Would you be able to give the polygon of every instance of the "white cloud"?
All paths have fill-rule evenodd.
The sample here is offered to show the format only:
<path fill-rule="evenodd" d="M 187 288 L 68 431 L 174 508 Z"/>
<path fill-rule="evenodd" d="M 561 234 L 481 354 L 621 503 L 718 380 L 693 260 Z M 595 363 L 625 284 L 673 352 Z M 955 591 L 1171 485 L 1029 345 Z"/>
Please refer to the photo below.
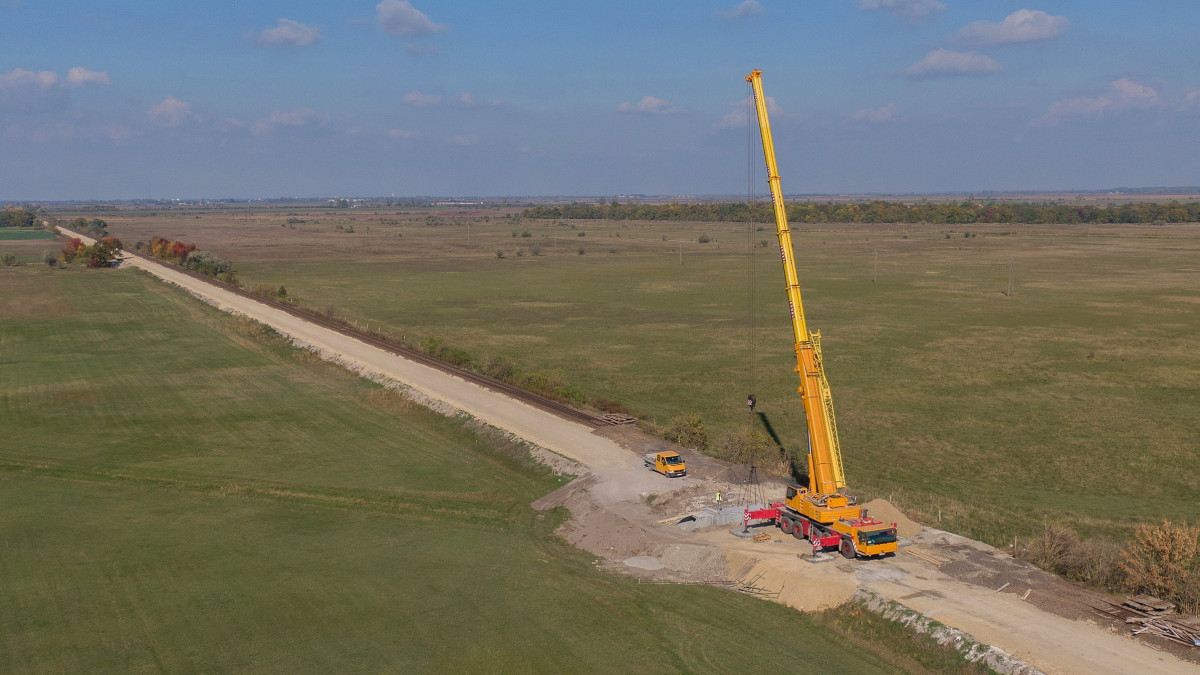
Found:
<path fill-rule="evenodd" d="M 619 112 L 657 115 L 674 113 L 678 111 L 678 108 L 669 102 L 659 98 L 646 95 L 637 103 L 623 102 L 616 108 Z"/>
<path fill-rule="evenodd" d="M 760 3 L 756 0 L 744 0 L 727 11 L 717 13 L 722 18 L 732 20 L 760 14 L 764 11 Z"/>
<path fill-rule="evenodd" d="M 148 116 L 154 124 L 164 127 L 177 127 L 195 119 L 191 104 L 177 99 L 168 95 L 164 100 L 151 106 L 148 110 Z"/>
<path fill-rule="evenodd" d="M 442 96 L 434 94 L 424 94 L 415 90 L 409 93 L 403 98 L 403 102 L 414 107 L 427 107 L 441 104 L 444 100 Z"/>
<path fill-rule="evenodd" d="M 0 90 L 6 89 L 27 88 L 46 89 L 52 87 L 58 83 L 58 75 L 51 71 L 41 71 L 37 72 L 29 71 L 19 68 L 15 68 L 8 73 L 0 73 Z"/>
<path fill-rule="evenodd" d="M 293 111 L 275 111 L 267 118 L 257 120 L 251 129 L 251 134 L 262 135 L 282 130 L 299 131 L 313 131 L 327 128 L 331 121 L 328 114 L 318 112 L 310 108 L 304 108 Z"/>
<path fill-rule="evenodd" d="M 1183 106 L 1185 110 L 1200 110 L 1200 90 L 1191 90 L 1185 96 L 1183 102 Z"/>
<path fill-rule="evenodd" d="M 960 29 L 953 38 L 956 43 L 977 46 L 985 46 L 1018 43 L 1052 39 L 1064 33 L 1071 22 L 1064 16 L 1053 16 L 1039 10 L 1019 9 L 998 23 L 983 21 L 974 22 Z"/>
<path fill-rule="evenodd" d="M 915 20 L 946 10 L 947 5 L 939 0 L 859 0 L 860 8 L 870 10 L 883 10 L 893 15 Z"/>
<path fill-rule="evenodd" d="M 461 107 L 493 107 L 505 105 L 505 99 L 492 99 L 480 100 L 476 99 L 469 93 L 461 93 L 450 102 Z"/>
<path fill-rule="evenodd" d="M 445 30 L 445 26 L 437 24 L 422 12 L 413 7 L 411 3 L 406 0 L 382 0 L 376 7 L 376 19 L 381 28 L 386 32 L 394 36 L 409 37 L 427 35 Z"/>
<path fill-rule="evenodd" d="M 469 146 L 479 144 L 479 136 L 471 134 L 473 135 L 459 135 L 451 136 L 448 140 L 451 144 L 461 146 Z"/>
<path fill-rule="evenodd" d="M 265 29 L 256 34 L 252 32 L 247 34 L 247 39 L 257 45 L 263 47 L 298 47 L 309 46 L 319 41 L 321 37 L 319 29 L 287 18 L 280 18 L 275 27 Z"/>
<path fill-rule="evenodd" d="M 98 84 L 110 84 L 110 80 L 106 71 L 92 71 L 83 67 L 73 67 L 69 69 L 66 79 L 67 83 L 74 86 L 80 86 L 91 83 Z"/>
<path fill-rule="evenodd" d="M 991 74 L 1002 70 L 1001 64 L 990 57 L 972 52 L 957 52 L 945 49 L 938 49 L 928 53 L 924 58 L 906 69 L 905 74 L 910 77 L 935 77 Z"/>
<path fill-rule="evenodd" d="M 888 105 L 877 109 L 861 109 L 852 114 L 851 119 L 855 121 L 862 121 L 874 123 L 879 123 L 889 121 L 895 119 L 897 113 L 895 103 L 889 103 Z"/>
<path fill-rule="evenodd" d="M 390 129 L 387 133 L 388 136 L 392 138 L 412 138 L 416 133 L 410 130 L 396 129 Z"/>
<path fill-rule="evenodd" d="M 1094 117 L 1134 109 L 1144 109 L 1161 106 L 1161 100 L 1157 91 L 1152 87 L 1137 83 L 1127 78 L 1121 78 L 1111 83 L 1107 92 L 1097 97 L 1084 97 L 1059 100 L 1052 104 L 1044 116 L 1033 121 L 1035 125 L 1044 126 L 1052 125 L 1066 117 Z"/>
<path fill-rule="evenodd" d="M 415 90 L 409 93 L 403 98 L 403 102 L 410 106 L 419 108 L 443 105 L 462 107 L 467 108 L 500 106 L 505 104 L 504 99 L 494 99 L 480 100 L 476 99 L 469 93 L 462 93 L 450 98 L 435 94 L 425 94 Z"/>
<path fill-rule="evenodd" d="M 754 105 L 752 97 L 747 97 L 737 104 L 734 110 L 724 116 L 715 126 L 720 129 L 731 129 L 744 128 L 756 114 L 748 112 L 748 108 L 752 109 Z M 778 105 L 773 97 L 766 96 L 767 111 L 771 115 L 783 115 L 783 109 Z"/>

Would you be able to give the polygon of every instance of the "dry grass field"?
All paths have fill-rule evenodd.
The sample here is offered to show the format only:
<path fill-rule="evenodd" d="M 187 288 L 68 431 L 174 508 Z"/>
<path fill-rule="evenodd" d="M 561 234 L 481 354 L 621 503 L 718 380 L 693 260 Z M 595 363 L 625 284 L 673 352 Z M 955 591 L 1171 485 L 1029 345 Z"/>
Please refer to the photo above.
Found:
<path fill-rule="evenodd" d="M 794 236 L 810 326 L 822 331 L 851 487 L 868 496 L 887 496 L 922 519 L 999 545 L 1051 522 L 1064 523 L 1085 535 L 1125 539 L 1133 525 L 1162 519 L 1199 520 L 1197 454 L 1200 447 L 1200 227 L 1185 224 L 1120 226 L 1018 225 L 937 226 L 846 225 L 797 228 Z M 789 451 L 803 453 L 803 422 L 796 399 L 790 336 L 773 229 L 769 224 L 521 220 L 515 207 L 351 208 L 284 206 L 144 209 L 82 214 L 107 219 L 112 233 L 128 242 L 159 236 L 187 240 L 234 261 L 244 284 L 282 285 L 299 301 L 417 342 L 435 335 L 481 359 L 502 353 L 526 370 L 556 371 L 591 397 L 620 400 L 658 426 L 687 411 L 702 414 L 714 439 L 747 425 L 744 397 L 751 390 Z"/>

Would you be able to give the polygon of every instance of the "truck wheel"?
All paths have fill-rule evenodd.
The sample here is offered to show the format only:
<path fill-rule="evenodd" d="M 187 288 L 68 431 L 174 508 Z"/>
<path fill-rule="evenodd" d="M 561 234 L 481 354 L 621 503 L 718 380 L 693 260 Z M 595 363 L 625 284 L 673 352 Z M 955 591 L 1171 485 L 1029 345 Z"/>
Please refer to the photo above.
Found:
<path fill-rule="evenodd" d="M 856 555 L 852 541 L 848 538 L 842 538 L 840 544 L 839 549 L 843 557 L 850 559 L 854 559 Z"/>
<path fill-rule="evenodd" d="M 803 521 L 796 521 L 794 524 L 793 535 L 796 539 L 800 540 L 804 540 L 806 536 L 804 532 L 805 527 Z"/>
<path fill-rule="evenodd" d="M 780 528 L 784 534 L 791 534 L 793 531 L 794 524 L 792 520 L 785 516 L 781 516 L 780 521 Z"/>

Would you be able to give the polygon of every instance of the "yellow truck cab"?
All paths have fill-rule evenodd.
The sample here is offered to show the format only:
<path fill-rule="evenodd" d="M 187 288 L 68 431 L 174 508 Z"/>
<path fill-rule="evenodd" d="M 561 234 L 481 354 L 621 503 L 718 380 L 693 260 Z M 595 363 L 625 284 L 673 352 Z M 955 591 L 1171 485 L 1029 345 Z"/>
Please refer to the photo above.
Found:
<path fill-rule="evenodd" d="M 677 452 L 671 451 L 661 451 L 663 452 L 653 453 L 643 455 L 645 466 L 668 477 L 677 477 L 686 476 L 687 472 L 685 463 L 683 459 Z"/>

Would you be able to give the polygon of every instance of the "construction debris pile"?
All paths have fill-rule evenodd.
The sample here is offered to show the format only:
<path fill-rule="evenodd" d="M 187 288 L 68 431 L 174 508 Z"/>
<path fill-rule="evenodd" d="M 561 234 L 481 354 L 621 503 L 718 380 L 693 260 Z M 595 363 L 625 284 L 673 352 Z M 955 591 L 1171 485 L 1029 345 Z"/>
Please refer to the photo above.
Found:
<path fill-rule="evenodd" d="M 1109 602 L 1107 607 L 1093 607 L 1097 612 L 1119 619 L 1132 626 L 1134 635 L 1150 634 L 1193 647 L 1200 647 L 1200 628 L 1195 618 L 1183 619 L 1166 618 L 1174 615 L 1175 607 L 1172 603 L 1147 595 L 1141 595 L 1126 599 L 1120 606 Z"/>

